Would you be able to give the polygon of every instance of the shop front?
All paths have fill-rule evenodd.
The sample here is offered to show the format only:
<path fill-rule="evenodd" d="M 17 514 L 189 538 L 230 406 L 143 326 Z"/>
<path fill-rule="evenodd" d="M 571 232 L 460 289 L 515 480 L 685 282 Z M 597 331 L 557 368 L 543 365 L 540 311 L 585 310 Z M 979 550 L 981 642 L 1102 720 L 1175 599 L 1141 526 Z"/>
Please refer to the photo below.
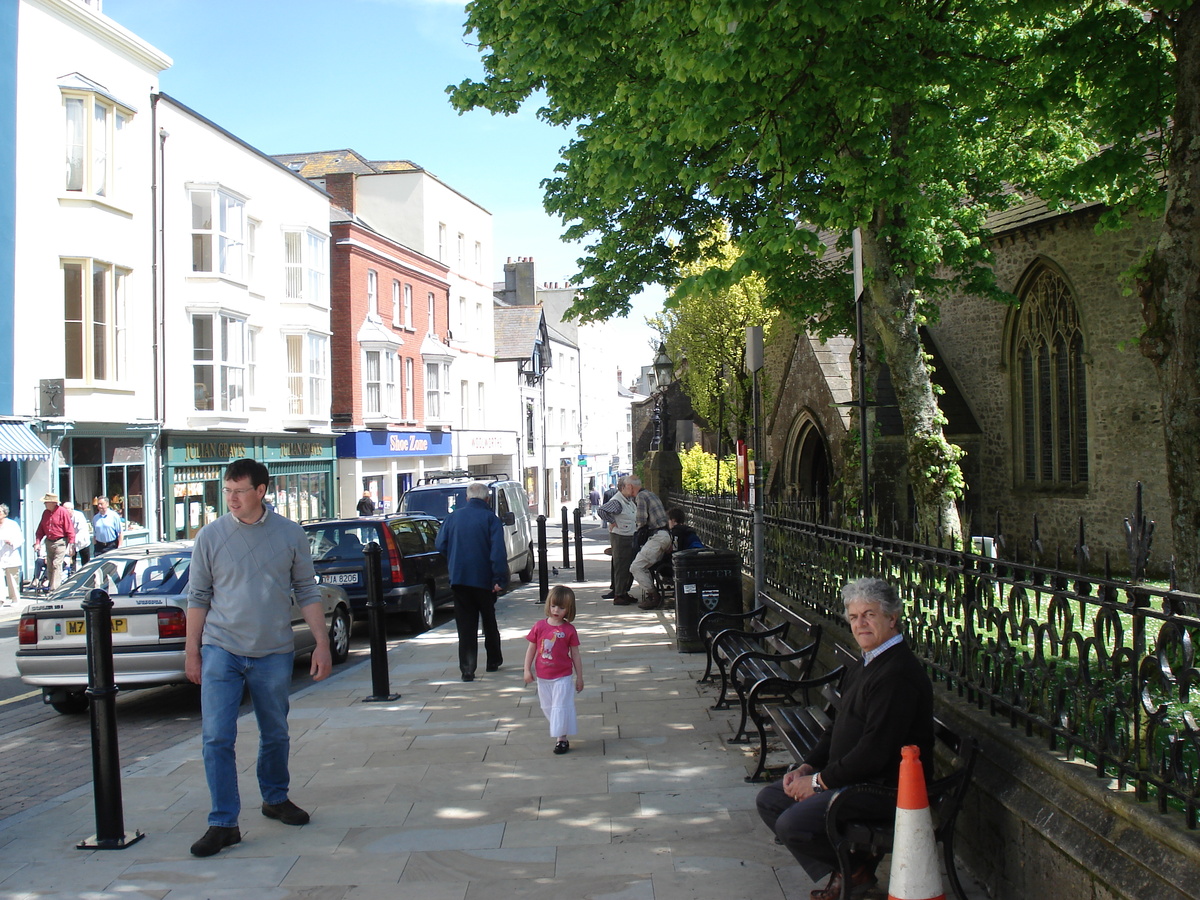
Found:
<path fill-rule="evenodd" d="M 62 501 L 70 501 L 91 520 L 96 511 L 96 500 L 106 496 L 110 507 L 123 518 L 124 543 L 137 544 L 152 540 L 157 528 L 155 487 L 152 474 L 157 463 L 157 452 L 154 442 L 158 430 L 132 431 L 115 426 L 106 431 L 102 427 L 78 425 L 64 436 L 58 446 L 58 466 L 54 489 Z M 36 489 L 31 492 L 30 502 L 40 500 Z"/>
<path fill-rule="evenodd" d="M 280 514 L 297 522 L 305 522 L 334 516 L 335 456 L 333 435 L 254 435 L 242 433 L 190 432 L 164 432 L 164 492 L 167 499 L 164 521 L 164 536 L 168 539 L 192 539 L 200 528 L 226 512 L 222 491 L 224 470 L 232 460 L 249 457 L 266 463 L 272 477 L 265 500 Z"/>
<path fill-rule="evenodd" d="M 340 515 L 347 518 L 357 515 L 356 506 L 365 491 L 374 501 L 379 512 L 394 512 L 401 496 L 428 471 L 452 467 L 454 437 L 449 431 L 395 431 L 379 429 L 348 432 L 337 436 L 339 489 L 338 494 Z"/>

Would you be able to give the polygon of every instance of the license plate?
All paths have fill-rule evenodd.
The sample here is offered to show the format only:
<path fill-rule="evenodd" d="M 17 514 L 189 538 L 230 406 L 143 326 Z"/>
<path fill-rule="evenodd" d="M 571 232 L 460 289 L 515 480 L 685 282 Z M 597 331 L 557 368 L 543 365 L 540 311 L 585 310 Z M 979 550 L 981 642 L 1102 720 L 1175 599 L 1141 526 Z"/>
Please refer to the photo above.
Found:
<path fill-rule="evenodd" d="M 86 620 L 67 620 L 66 635 L 82 635 L 86 633 Z M 111 631 L 114 633 L 127 633 L 127 620 L 124 618 L 113 618 L 111 621 Z"/>
<path fill-rule="evenodd" d="M 321 582 L 325 584 L 336 585 L 354 585 L 358 583 L 359 577 L 357 573 L 343 573 L 339 574 L 329 574 L 321 576 Z"/>

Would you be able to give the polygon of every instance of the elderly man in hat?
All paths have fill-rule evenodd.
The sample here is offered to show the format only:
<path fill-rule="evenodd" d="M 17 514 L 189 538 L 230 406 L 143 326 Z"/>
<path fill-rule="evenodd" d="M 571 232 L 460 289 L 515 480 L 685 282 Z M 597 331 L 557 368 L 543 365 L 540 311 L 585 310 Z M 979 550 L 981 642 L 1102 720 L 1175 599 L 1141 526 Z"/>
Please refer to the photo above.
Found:
<path fill-rule="evenodd" d="M 60 506 L 58 496 L 53 493 L 46 493 L 42 498 L 45 508 L 35 534 L 35 551 L 45 540 L 45 551 L 47 567 L 49 574 L 49 591 L 52 592 L 58 588 L 62 580 L 64 561 L 69 550 L 74 544 L 76 536 L 73 519 L 70 511 Z"/>

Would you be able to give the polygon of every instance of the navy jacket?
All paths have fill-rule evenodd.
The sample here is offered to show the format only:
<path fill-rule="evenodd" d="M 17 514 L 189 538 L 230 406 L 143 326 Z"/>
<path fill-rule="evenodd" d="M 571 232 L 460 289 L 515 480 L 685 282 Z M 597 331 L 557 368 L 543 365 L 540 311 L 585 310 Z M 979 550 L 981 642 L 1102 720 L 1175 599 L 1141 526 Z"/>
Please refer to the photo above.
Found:
<path fill-rule="evenodd" d="M 509 579 L 502 523 L 483 499 L 470 499 L 447 517 L 437 536 L 436 548 L 447 557 L 451 584 L 492 590 L 495 585 L 505 586 Z"/>

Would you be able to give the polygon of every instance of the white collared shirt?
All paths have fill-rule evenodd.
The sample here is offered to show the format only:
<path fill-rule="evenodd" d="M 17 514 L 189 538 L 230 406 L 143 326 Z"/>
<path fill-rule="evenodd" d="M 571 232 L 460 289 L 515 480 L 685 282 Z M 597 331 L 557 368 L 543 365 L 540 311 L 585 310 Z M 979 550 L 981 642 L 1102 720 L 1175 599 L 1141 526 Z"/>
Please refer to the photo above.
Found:
<path fill-rule="evenodd" d="M 868 665 L 880 655 L 888 649 L 902 642 L 903 638 L 903 634 L 897 634 L 872 650 L 863 653 L 863 659 L 864 667 Z"/>

